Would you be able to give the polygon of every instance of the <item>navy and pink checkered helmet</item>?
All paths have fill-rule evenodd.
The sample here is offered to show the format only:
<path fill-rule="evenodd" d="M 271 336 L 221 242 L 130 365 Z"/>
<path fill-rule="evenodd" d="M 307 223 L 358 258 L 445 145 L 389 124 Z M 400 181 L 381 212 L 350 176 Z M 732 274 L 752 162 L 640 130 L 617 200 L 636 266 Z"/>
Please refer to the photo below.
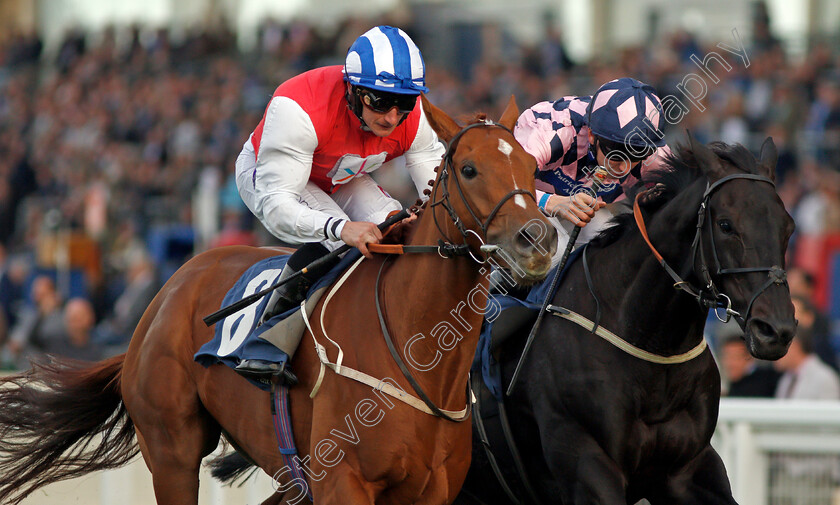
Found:
<path fill-rule="evenodd" d="M 642 148 L 648 147 L 652 144 L 659 148 L 666 143 L 663 137 L 664 119 L 661 102 L 652 86 L 628 77 L 623 77 L 602 85 L 594 95 L 587 109 L 587 122 L 591 132 L 596 136 L 611 141 Z"/>

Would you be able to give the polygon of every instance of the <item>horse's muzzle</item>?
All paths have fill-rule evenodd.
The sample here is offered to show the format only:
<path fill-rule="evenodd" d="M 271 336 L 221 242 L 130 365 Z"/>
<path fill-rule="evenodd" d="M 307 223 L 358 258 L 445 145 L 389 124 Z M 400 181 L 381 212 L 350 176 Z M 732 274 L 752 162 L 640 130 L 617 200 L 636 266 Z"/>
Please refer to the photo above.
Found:
<path fill-rule="evenodd" d="M 503 244 L 502 248 L 506 253 L 502 255 L 508 263 L 513 263 L 516 265 L 510 265 L 512 273 L 517 283 L 525 286 L 533 284 L 544 279 L 551 268 L 551 259 L 557 248 L 557 232 L 552 226 L 548 226 L 538 235 L 529 232 L 527 228 L 519 231 L 510 239 Z"/>
<path fill-rule="evenodd" d="M 776 360 L 785 355 L 796 330 L 796 324 L 795 320 L 780 319 L 775 321 L 758 317 L 751 317 L 746 325 L 745 339 L 750 352 L 755 358 L 767 360 Z"/>

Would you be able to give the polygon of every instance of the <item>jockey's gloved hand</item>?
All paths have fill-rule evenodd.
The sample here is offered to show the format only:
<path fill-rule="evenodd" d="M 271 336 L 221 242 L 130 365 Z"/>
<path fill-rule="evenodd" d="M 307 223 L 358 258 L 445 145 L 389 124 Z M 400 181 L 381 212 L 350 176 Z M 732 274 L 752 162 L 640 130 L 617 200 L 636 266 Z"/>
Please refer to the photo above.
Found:
<path fill-rule="evenodd" d="M 557 195 L 551 195 L 546 203 L 545 210 L 549 215 L 561 218 L 571 222 L 575 225 L 582 227 L 589 223 L 594 216 L 596 211 L 607 205 L 601 198 L 596 198 L 586 193 L 581 192 L 571 196 Z"/>
<path fill-rule="evenodd" d="M 371 243 L 379 243 L 383 235 L 375 223 L 359 221 L 357 222 L 350 221 L 345 223 L 341 232 L 341 239 L 347 244 L 357 248 L 367 258 L 372 259 L 373 255 L 368 249 L 366 244 Z"/>

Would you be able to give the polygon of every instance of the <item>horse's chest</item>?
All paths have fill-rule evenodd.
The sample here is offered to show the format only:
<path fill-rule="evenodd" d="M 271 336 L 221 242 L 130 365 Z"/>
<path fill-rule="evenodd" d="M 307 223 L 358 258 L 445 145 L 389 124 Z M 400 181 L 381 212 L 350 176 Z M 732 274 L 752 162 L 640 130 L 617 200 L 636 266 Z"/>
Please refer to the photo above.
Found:
<path fill-rule="evenodd" d="M 690 459 L 708 444 L 714 428 L 714 419 L 712 419 L 712 405 L 702 397 L 693 396 L 683 405 L 669 405 L 667 401 L 660 405 L 649 405 L 646 413 L 636 416 L 631 429 L 632 436 L 628 437 L 629 442 L 628 451 L 631 461 L 645 462 L 651 460 L 677 462 Z"/>
<path fill-rule="evenodd" d="M 408 429 L 409 423 L 404 422 L 398 427 L 393 427 L 379 438 L 376 450 L 379 455 L 379 459 L 366 459 L 369 463 L 362 468 L 363 474 L 371 480 L 381 482 L 386 489 L 384 503 L 406 504 L 418 502 L 427 503 L 445 503 L 454 498 L 449 482 L 462 481 L 468 469 L 471 438 L 470 424 L 462 423 L 436 426 L 441 420 L 431 419 L 432 423 L 422 422 Z"/>

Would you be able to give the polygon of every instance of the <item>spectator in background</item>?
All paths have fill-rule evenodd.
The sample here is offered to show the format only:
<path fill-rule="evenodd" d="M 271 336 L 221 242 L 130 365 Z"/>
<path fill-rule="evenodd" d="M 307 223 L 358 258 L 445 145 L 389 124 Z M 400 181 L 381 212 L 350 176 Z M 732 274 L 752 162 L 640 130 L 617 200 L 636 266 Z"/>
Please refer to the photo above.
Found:
<path fill-rule="evenodd" d="M 840 400 L 840 379 L 835 371 L 820 360 L 814 352 L 811 336 L 808 332 L 798 332 L 794 338 L 786 355 L 775 362 L 774 367 L 783 374 L 779 381 L 775 394 L 775 398 L 784 399 L 823 400 Z"/>
<path fill-rule="evenodd" d="M 787 279 L 790 293 L 792 297 L 800 297 L 813 302 L 815 291 L 815 277 L 808 271 L 800 267 L 792 267 L 787 272 Z"/>
<path fill-rule="evenodd" d="M 721 364 L 729 384 L 726 395 L 730 397 L 762 397 L 773 398 L 781 374 L 769 366 L 762 366 L 751 356 L 741 335 L 732 335 L 725 338 L 720 345 Z"/>
<path fill-rule="evenodd" d="M 830 336 L 829 323 L 827 317 L 820 313 L 810 300 L 802 296 L 792 295 L 791 299 L 794 306 L 795 316 L 798 321 L 797 335 L 804 335 L 807 340 L 811 342 L 813 352 L 826 364 L 830 366 L 837 371 L 838 367 L 837 353 L 832 344 Z"/>
<path fill-rule="evenodd" d="M 39 275 L 33 281 L 31 287 L 31 297 L 33 304 L 25 309 L 12 329 L 7 347 L 20 367 L 26 364 L 26 360 L 49 348 L 52 343 L 64 340 L 64 322 L 62 310 L 62 301 L 53 281 L 49 276 Z"/>
<path fill-rule="evenodd" d="M 50 347 L 44 348 L 44 353 L 67 358 L 89 361 L 98 361 L 101 357 L 101 352 L 98 346 L 91 342 L 91 337 L 95 321 L 93 306 L 89 301 L 83 298 L 71 298 L 66 304 L 63 312 L 64 332 L 64 338 L 51 343 Z"/>
<path fill-rule="evenodd" d="M 98 324 L 93 334 L 93 341 L 99 346 L 117 346 L 112 353 L 124 352 L 140 319 L 160 288 L 156 269 L 154 264 L 145 252 L 135 252 L 129 262 L 126 274 L 127 278 L 127 285 L 114 303 L 113 312 L 104 320 Z"/>
<path fill-rule="evenodd" d="M 2 314 L 4 322 L 7 324 L 7 328 L 11 328 L 16 322 L 18 306 L 22 300 L 23 294 L 23 283 L 26 273 L 21 262 L 8 257 L 6 253 L 6 248 L 0 243 L 0 314 Z"/>

